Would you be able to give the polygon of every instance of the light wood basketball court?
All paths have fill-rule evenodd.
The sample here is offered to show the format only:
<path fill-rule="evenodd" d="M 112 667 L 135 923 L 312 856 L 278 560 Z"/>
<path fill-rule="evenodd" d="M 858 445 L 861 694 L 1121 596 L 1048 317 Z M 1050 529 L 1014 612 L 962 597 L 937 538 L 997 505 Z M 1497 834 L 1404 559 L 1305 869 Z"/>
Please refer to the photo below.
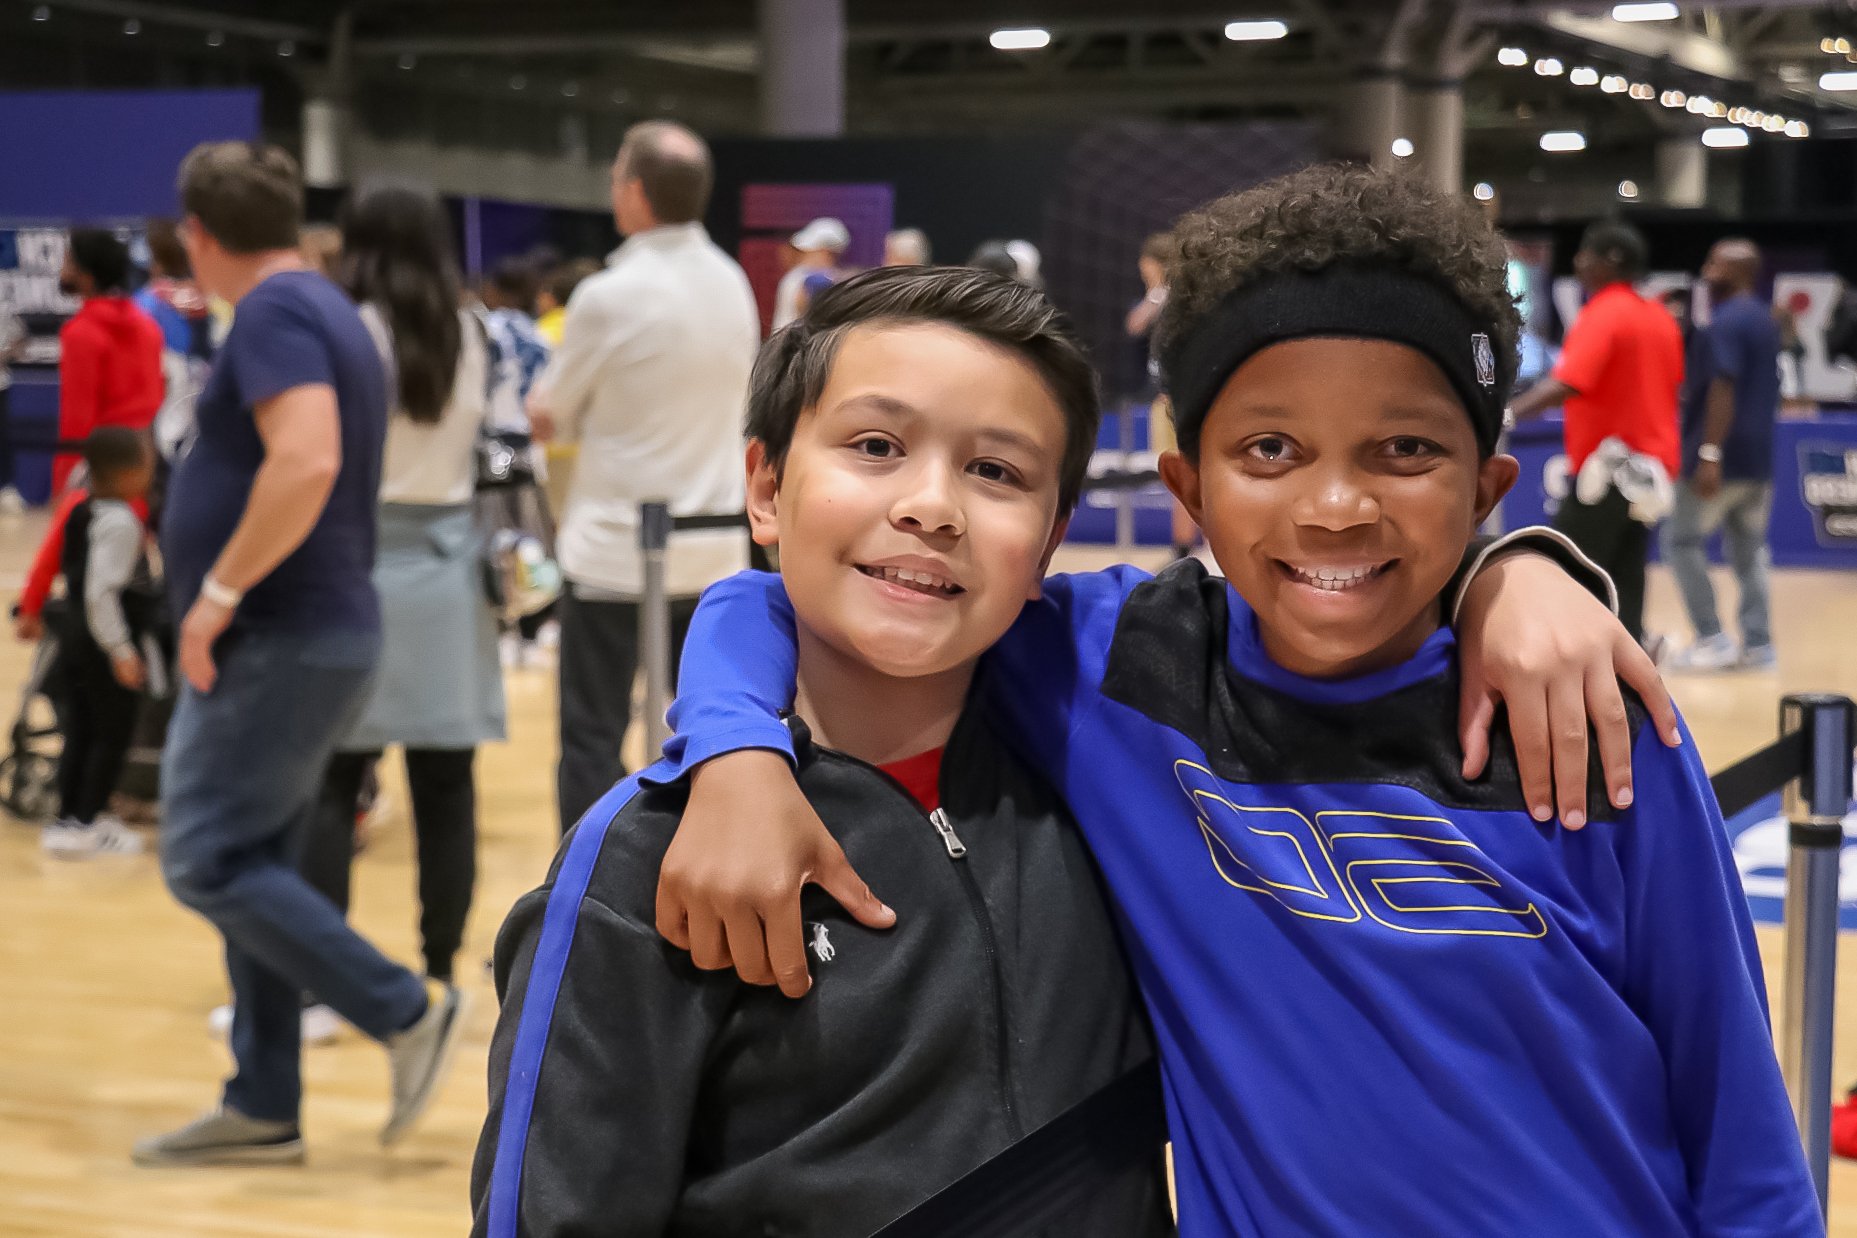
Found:
<path fill-rule="evenodd" d="M 36 831 L 0 820 L 0 1150 L 0 1233 L 27 1238 L 283 1238 L 457 1235 L 468 1229 L 467 1179 L 485 1102 L 484 1056 L 495 1015 L 493 991 L 482 968 L 506 908 L 543 876 L 553 852 L 553 671 L 537 668 L 509 672 L 511 739 L 480 756 L 481 882 L 458 974 L 475 999 L 461 1058 L 422 1127 L 391 1154 L 374 1141 L 386 1107 L 384 1055 L 359 1035 L 306 1051 L 305 1168 L 256 1170 L 143 1170 L 131 1165 L 127 1153 L 134 1138 L 187 1120 L 214 1100 L 229 1059 L 205 1027 L 207 1012 L 226 998 L 216 936 L 165 893 L 152 856 L 72 864 L 41 855 Z M 1774 602 L 1781 672 L 1672 681 L 1708 764 L 1715 770 L 1774 738 L 1778 696 L 1786 690 L 1832 690 L 1857 695 L 1857 574 L 1781 572 Z M 362 929 L 396 958 L 416 959 L 413 876 L 403 788 L 391 756 L 386 781 L 395 806 L 355 870 L 355 916 Z M 0 517 L 0 581 L 9 600 L 42 527 L 41 517 Z M 1857 1073 L 1857 963 L 1846 949 L 1836 1078 L 1843 1085 Z M 1857 1238 L 1857 1165 L 1839 1164 L 1833 1175 L 1833 1234 Z M 28 651 L 0 640 L 0 722 L 10 722 Z M 1661 572 L 1651 588 L 1651 624 L 1666 631 L 1684 630 L 1673 586 Z M 1761 929 L 1769 980 L 1778 973 L 1779 933 Z M 1113 556 L 1066 550 L 1059 567 L 1094 567 Z"/>

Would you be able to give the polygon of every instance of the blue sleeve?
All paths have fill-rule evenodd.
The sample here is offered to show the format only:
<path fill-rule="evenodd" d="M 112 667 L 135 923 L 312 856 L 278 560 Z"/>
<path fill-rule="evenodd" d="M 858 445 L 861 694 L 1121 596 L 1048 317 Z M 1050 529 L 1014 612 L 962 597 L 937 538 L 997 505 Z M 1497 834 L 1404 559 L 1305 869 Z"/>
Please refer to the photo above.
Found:
<path fill-rule="evenodd" d="M 1753 350 L 1755 337 L 1750 325 L 1738 316 L 1729 316 L 1707 328 L 1708 333 L 1710 362 L 1713 374 L 1738 384 L 1748 369 L 1747 358 Z"/>
<path fill-rule="evenodd" d="M 780 576 L 744 571 L 709 588 L 701 598 L 684 645 L 677 695 L 669 716 L 673 732 L 652 781 L 680 778 L 699 764 L 730 751 L 759 747 L 792 755 L 791 736 L 777 715 L 792 702 L 797 669 L 794 615 Z M 1148 575 L 1123 565 L 1100 573 L 1053 576 L 1044 581 L 1043 597 L 1029 605 L 983 662 L 984 689 L 1028 759 L 1060 788 L 1073 713 L 1083 693 L 1099 685 L 1121 603 Z"/>
<path fill-rule="evenodd" d="M 286 289 L 260 288 L 241 301 L 218 363 L 230 370 L 241 405 L 249 409 L 295 387 L 318 384 L 335 385 L 335 366 L 327 334 L 317 328 L 309 305 Z"/>
<path fill-rule="evenodd" d="M 1626 887 L 1626 996 L 1662 1048 L 1668 1101 L 1703 1235 L 1741 1237 L 1822 1234 L 1817 1202 L 1775 1053 L 1759 956 L 1747 904 L 1719 809 L 1687 728 L 1683 748 L 1668 750 L 1646 724 L 1633 756 L 1637 806 L 1617 828 Z"/>
<path fill-rule="evenodd" d="M 667 715 L 673 734 L 664 747 L 664 763 L 654 770 L 652 781 L 674 781 L 713 757 L 742 749 L 765 748 L 793 756 L 791 734 L 778 715 L 793 701 L 797 672 L 795 619 L 780 576 L 766 572 L 742 571 L 711 586 L 702 595 L 687 634 L 679 666 L 677 695 Z"/>

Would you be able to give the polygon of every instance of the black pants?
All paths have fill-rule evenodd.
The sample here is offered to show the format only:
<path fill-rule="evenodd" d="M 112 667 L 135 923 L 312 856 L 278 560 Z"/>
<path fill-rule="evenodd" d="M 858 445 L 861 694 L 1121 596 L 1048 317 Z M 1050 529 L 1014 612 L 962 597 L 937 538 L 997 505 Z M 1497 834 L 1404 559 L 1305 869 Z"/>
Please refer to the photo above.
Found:
<path fill-rule="evenodd" d="M 1635 639 L 1642 639 L 1646 570 L 1651 530 L 1648 526 L 1631 518 L 1629 500 L 1615 488 L 1610 488 L 1597 504 L 1587 505 L 1570 493 L 1561 505 L 1553 524 L 1611 577 L 1618 592 L 1620 620 Z"/>
<path fill-rule="evenodd" d="M 91 824 L 106 807 L 121 777 L 136 723 L 140 696 L 116 682 L 107 654 L 84 634 L 63 634 L 66 701 L 62 719 L 63 745 L 58 774 L 62 817 L 84 824 Z"/>
<path fill-rule="evenodd" d="M 557 802 L 561 829 L 564 835 L 597 800 L 628 774 L 619 752 L 632 718 L 632 689 L 640 662 L 641 604 L 630 602 L 588 600 L 569 591 L 560 600 L 561 639 L 559 653 L 559 762 L 557 770 Z M 671 670 L 673 691 L 682 649 L 696 605 L 696 598 L 673 599 Z"/>
<path fill-rule="evenodd" d="M 473 897 L 476 872 L 476 833 L 473 749 L 412 749 L 404 751 L 416 848 L 420 927 L 426 974 L 436 979 L 450 981 Z M 369 761 L 380 754 L 338 753 L 331 760 L 308 827 L 303 834 L 298 866 L 306 879 L 346 914 L 350 904 L 350 882 L 357 803 Z"/>

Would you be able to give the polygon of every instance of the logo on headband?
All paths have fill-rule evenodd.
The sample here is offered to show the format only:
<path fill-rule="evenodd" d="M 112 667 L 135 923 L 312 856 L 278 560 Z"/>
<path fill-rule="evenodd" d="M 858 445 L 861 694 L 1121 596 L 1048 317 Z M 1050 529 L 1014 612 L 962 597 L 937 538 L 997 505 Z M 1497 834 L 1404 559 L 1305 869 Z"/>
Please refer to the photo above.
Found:
<path fill-rule="evenodd" d="M 1489 336 L 1481 332 L 1472 334 L 1471 341 L 1477 380 L 1482 387 L 1494 387 L 1496 380 L 1496 368 L 1495 359 Z"/>

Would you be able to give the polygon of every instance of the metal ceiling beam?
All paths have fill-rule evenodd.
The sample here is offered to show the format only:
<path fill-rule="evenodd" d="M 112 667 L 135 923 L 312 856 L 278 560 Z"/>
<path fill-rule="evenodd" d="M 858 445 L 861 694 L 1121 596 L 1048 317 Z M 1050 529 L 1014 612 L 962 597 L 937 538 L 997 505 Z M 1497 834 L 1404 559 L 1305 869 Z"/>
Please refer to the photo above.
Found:
<path fill-rule="evenodd" d="M 308 45 L 321 45 L 329 39 L 329 30 L 208 10 L 172 6 L 140 0 L 42 0 L 52 8 L 109 17 L 117 17 L 164 25 L 225 32 L 253 38 L 280 41 L 289 40 Z"/>

